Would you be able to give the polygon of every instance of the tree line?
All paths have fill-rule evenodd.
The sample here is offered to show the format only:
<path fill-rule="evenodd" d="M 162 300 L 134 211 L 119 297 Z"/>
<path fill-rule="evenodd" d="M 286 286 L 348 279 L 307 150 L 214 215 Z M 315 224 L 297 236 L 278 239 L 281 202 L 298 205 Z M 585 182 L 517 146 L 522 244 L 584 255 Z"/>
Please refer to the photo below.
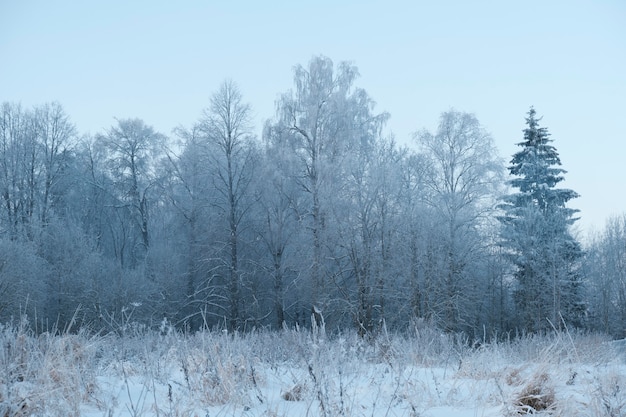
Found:
<path fill-rule="evenodd" d="M 450 110 L 442 113 L 436 131 L 416 131 L 411 146 L 401 146 L 383 130 L 390 115 L 376 111 L 372 97 L 355 85 L 359 69 L 348 63 L 335 64 L 322 55 L 294 68 L 294 86 L 277 99 L 275 116 L 264 124 L 262 138 L 254 137 L 250 108 L 234 81 L 225 81 L 212 95 L 196 124 L 178 127 L 167 137 L 139 119 L 122 119 L 96 135 L 80 135 L 59 103 L 50 103 L 25 109 L 16 103 L 2 103 L 0 115 L 0 317 L 3 322 L 24 314 L 40 327 L 77 325 L 121 328 L 128 325 L 157 326 L 165 320 L 178 327 L 194 330 L 205 326 L 244 330 L 262 327 L 309 326 L 313 310 L 322 312 L 328 329 L 354 328 L 362 335 L 374 334 L 383 325 L 400 330 L 421 321 L 475 338 L 510 332 L 538 332 L 568 326 L 600 330 L 622 338 L 626 328 L 626 216 L 612 219 L 584 250 L 572 231 L 578 212 L 566 205 L 577 193 L 556 187 L 565 174 L 555 147 L 532 107 L 528 113 L 519 152 L 513 156 L 507 170 L 489 134 L 473 114 Z"/>

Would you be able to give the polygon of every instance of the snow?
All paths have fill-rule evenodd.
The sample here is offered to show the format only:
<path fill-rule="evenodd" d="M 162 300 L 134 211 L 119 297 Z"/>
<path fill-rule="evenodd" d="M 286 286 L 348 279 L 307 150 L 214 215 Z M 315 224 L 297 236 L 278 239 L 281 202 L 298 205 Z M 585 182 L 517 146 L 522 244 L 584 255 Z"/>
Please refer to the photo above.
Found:
<path fill-rule="evenodd" d="M 621 345 L 598 336 L 557 334 L 546 337 L 527 337 L 521 340 L 488 344 L 475 348 L 466 347 L 455 338 L 432 332 L 367 341 L 354 335 L 320 338 L 305 331 L 257 332 L 245 335 L 208 332 L 185 336 L 172 331 L 165 335 L 150 332 L 126 337 L 73 335 L 41 336 L 4 329 L 0 376 L 0 415 L 83 416 L 91 417 L 162 416 L 193 416 L 202 417 L 233 416 L 417 416 L 426 417 L 461 416 L 514 416 L 543 400 L 547 408 L 536 415 L 567 416 L 617 416 L 626 414 L 626 360 L 620 352 Z"/>

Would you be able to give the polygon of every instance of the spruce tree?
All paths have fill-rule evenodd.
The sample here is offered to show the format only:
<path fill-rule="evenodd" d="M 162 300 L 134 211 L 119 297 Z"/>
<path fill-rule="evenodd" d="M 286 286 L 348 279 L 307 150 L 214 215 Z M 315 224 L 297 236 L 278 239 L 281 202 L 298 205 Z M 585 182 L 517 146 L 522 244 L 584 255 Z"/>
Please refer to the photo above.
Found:
<path fill-rule="evenodd" d="M 501 207 L 505 214 L 501 216 L 503 241 L 514 265 L 516 285 L 514 294 L 520 327 L 531 332 L 541 331 L 552 326 L 560 327 L 563 321 L 576 326 L 580 326 L 585 308 L 582 299 L 580 264 L 582 253 L 580 243 L 571 235 L 570 226 L 579 218 L 575 217 L 578 210 L 566 207 L 567 202 L 579 196 L 574 190 L 555 188 L 564 178 L 565 170 L 560 168 L 561 162 L 547 129 L 541 126 L 532 106 L 526 119 L 527 127 L 524 131 L 524 141 L 517 144 L 523 149 L 513 155 L 509 171 L 513 178 L 509 183 L 516 191 L 506 196 Z"/>

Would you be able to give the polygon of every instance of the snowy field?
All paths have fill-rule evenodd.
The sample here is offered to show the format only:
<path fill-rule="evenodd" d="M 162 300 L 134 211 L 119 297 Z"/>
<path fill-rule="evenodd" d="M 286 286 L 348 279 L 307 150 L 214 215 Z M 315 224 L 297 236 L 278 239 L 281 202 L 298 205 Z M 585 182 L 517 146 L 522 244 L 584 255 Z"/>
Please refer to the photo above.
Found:
<path fill-rule="evenodd" d="M 562 333 L 470 347 L 465 340 L 442 334 L 430 328 L 416 328 L 407 336 L 381 334 L 374 340 L 363 340 L 353 334 L 326 336 L 308 331 L 254 332 L 247 334 L 228 334 L 224 332 L 204 332 L 184 336 L 167 328 L 154 332 L 127 329 L 124 335 L 35 335 L 23 326 L 0 327 L 0 416 L 78 416 L 101 417 L 126 416 L 180 416 L 207 417 L 230 416 L 433 416 L 511 416 L 529 414 L 557 416 L 626 416 L 626 359 L 623 345 L 600 336 Z"/>

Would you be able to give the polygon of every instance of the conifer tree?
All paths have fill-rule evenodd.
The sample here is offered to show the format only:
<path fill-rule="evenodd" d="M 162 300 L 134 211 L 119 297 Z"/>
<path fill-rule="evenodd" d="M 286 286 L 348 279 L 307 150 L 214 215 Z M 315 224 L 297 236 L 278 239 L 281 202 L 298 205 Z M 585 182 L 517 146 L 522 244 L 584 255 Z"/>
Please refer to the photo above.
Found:
<path fill-rule="evenodd" d="M 520 327 L 528 331 L 535 332 L 554 326 L 560 327 L 563 321 L 568 324 L 580 325 L 585 308 L 582 299 L 580 264 L 582 252 L 579 242 L 572 236 L 570 227 L 579 218 L 575 217 L 578 210 L 566 207 L 567 202 L 579 196 L 574 190 L 555 188 L 564 178 L 565 170 L 560 168 L 561 162 L 547 129 L 541 126 L 532 106 L 526 119 L 527 127 L 524 131 L 524 141 L 517 144 L 523 149 L 515 154 L 508 169 L 513 178 L 509 183 L 517 191 L 506 196 L 501 207 L 505 213 L 500 219 L 503 225 L 502 233 L 503 241 L 508 250 L 515 269 L 516 288 L 514 294 Z"/>

